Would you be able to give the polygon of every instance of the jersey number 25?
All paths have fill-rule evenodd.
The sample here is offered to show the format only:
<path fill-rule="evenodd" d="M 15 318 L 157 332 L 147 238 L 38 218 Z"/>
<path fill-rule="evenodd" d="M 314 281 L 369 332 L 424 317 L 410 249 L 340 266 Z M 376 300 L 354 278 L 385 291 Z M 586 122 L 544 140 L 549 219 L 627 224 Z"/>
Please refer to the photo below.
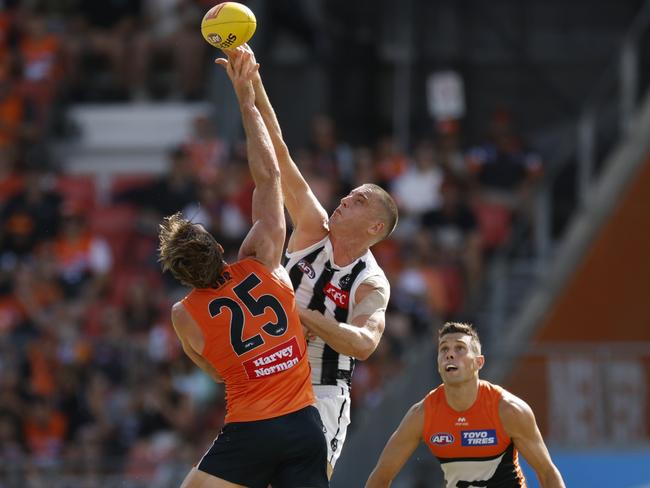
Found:
<path fill-rule="evenodd" d="M 257 300 L 250 295 L 250 291 L 262 282 L 254 273 L 246 277 L 243 281 L 233 288 L 235 294 L 241 302 L 240 303 L 230 298 L 223 297 L 212 300 L 209 304 L 209 311 L 212 318 L 220 314 L 224 306 L 231 311 L 230 339 L 233 349 L 238 356 L 262 346 L 265 342 L 262 334 L 257 334 L 245 340 L 243 336 L 245 321 L 242 305 L 254 316 L 262 315 L 267 308 L 271 308 L 277 317 L 277 322 L 268 322 L 261 327 L 262 331 L 271 336 L 280 336 L 286 333 L 288 322 L 287 315 L 279 300 L 270 294 L 261 295 Z"/>

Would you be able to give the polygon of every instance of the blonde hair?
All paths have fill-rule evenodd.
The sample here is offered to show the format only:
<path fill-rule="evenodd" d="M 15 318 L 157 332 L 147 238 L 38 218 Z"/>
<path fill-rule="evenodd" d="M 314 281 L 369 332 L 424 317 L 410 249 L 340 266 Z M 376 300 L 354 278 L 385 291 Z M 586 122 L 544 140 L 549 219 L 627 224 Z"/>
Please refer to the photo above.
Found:
<path fill-rule="evenodd" d="M 217 286 L 219 278 L 223 271 L 224 265 L 222 249 L 212 235 L 200 228 L 195 224 L 183 218 L 180 212 L 164 218 L 159 231 L 159 260 L 162 264 L 163 271 L 169 271 L 181 284 L 195 288 L 213 288 Z"/>

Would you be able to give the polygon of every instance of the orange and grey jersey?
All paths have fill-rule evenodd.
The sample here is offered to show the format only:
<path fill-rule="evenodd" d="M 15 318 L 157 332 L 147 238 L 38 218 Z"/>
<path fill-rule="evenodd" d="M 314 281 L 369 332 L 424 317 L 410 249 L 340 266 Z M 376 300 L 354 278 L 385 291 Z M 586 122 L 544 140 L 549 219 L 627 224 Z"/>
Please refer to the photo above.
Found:
<path fill-rule="evenodd" d="M 513 442 L 504 429 L 499 416 L 499 405 L 503 392 L 501 388 L 481 379 L 477 399 L 469 409 L 459 412 L 450 408 L 445 398 L 444 385 L 437 387 L 426 396 L 424 402 L 425 419 L 423 431 L 423 440 L 440 463 L 445 477 L 447 488 L 485 487 L 490 488 L 526 488 L 526 483 L 518 462 L 518 454 Z"/>

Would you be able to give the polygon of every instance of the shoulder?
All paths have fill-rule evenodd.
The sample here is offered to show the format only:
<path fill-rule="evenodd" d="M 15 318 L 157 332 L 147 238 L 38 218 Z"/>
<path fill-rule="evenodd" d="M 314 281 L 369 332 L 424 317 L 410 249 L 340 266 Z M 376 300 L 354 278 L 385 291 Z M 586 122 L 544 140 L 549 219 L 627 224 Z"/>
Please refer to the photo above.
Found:
<path fill-rule="evenodd" d="M 184 305 L 182 301 L 177 301 L 179 302 L 174 303 L 171 310 L 171 315 L 173 324 L 175 328 L 185 328 L 192 319 L 191 315 L 187 309 Z"/>
<path fill-rule="evenodd" d="M 425 399 L 422 400 L 412 405 L 405 415 L 402 423 L 408 428 L 412 430 L 419 435 L 423 429 L 425 420 Z"/>
<path fill-rule="evenodd" d="M 203 333 L 200 327 L 191 314 L 184 305 L 182 301 L 177 301 L 172 307 L 171 313 L 173 326 L 185 348 L 186 343 L 189 343 L 195 351 L 202 351 L 204 343 Z"/>
<path fill-rule="evenodd" d="M 519 433 L 526 430 L 535 424 L 535 418 L 531 407 L 525 401 L 506 390 L 502 390 L 502 395 L 500 400 L 498 409 L 500 419 L 505 429 L 509 435 L 514 436 Z"/>

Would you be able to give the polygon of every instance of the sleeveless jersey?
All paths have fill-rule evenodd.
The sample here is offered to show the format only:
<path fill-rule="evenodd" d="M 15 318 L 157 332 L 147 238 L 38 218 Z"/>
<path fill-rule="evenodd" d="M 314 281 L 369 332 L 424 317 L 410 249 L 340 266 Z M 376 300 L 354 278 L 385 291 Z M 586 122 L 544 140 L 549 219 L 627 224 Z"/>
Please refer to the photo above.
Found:
<path fill-rule="evenodd" d="M 310 382 L 310 366 L 305 356 L 306 344 L 291 288 L 276 277 L 263 265 L 254 259 L 245 259 L 230 265 L 226 266 L 217 288 L 195 289 L 184 298 L 182 303 L 202 330 L 205 343 L 202 355 L 220 374 L 225 383 L 227 407 L 225 423 L 268 419 L 291 413 L 316 402 Z"/>
<path fill-rule="evenodd" d="M 332 245 L 328 236 L 320 241 L 302 250 L 285 254 L 285 267 L 289 273 L 296 297 L 296 301 L 300 307 L 319 311 L 328 317 L 333 318 L 339 322 L 347 322 L 352 315 L 355 305 L 355 296 L 358 286 L 370 277 L 379 278 L 386 283 L 386 289 L 389 290 L 389 284 L 383 272 L 370 251 L 346 266 L 338 266 L 334 263 Z M 336 352 L 319 337 L 308 343 L 308 355 L 312 370 L 312 384 L 317 385 L 336 385 L 349 387 L 354 366 L 354 358 Z"/>
<path fill-rule="evenodd" d="M 424 399 L 425 419 L 423 433 L 423 439 L 431 451 L 438 459 L 444 473 L 447 488 L 467 488 L 477 486 L 492 488 L 525 488 L 526 484 L 518 462 L 518 454 L 510 437 L 506 434 L 499 417 L 498 409 L 502 394 L 501 388 L 486 381 L 480 380 L 477 400 L 469 409 L 459 412 L 452 409 L 447 403 L 442 385 L 431 391 Z"/>

